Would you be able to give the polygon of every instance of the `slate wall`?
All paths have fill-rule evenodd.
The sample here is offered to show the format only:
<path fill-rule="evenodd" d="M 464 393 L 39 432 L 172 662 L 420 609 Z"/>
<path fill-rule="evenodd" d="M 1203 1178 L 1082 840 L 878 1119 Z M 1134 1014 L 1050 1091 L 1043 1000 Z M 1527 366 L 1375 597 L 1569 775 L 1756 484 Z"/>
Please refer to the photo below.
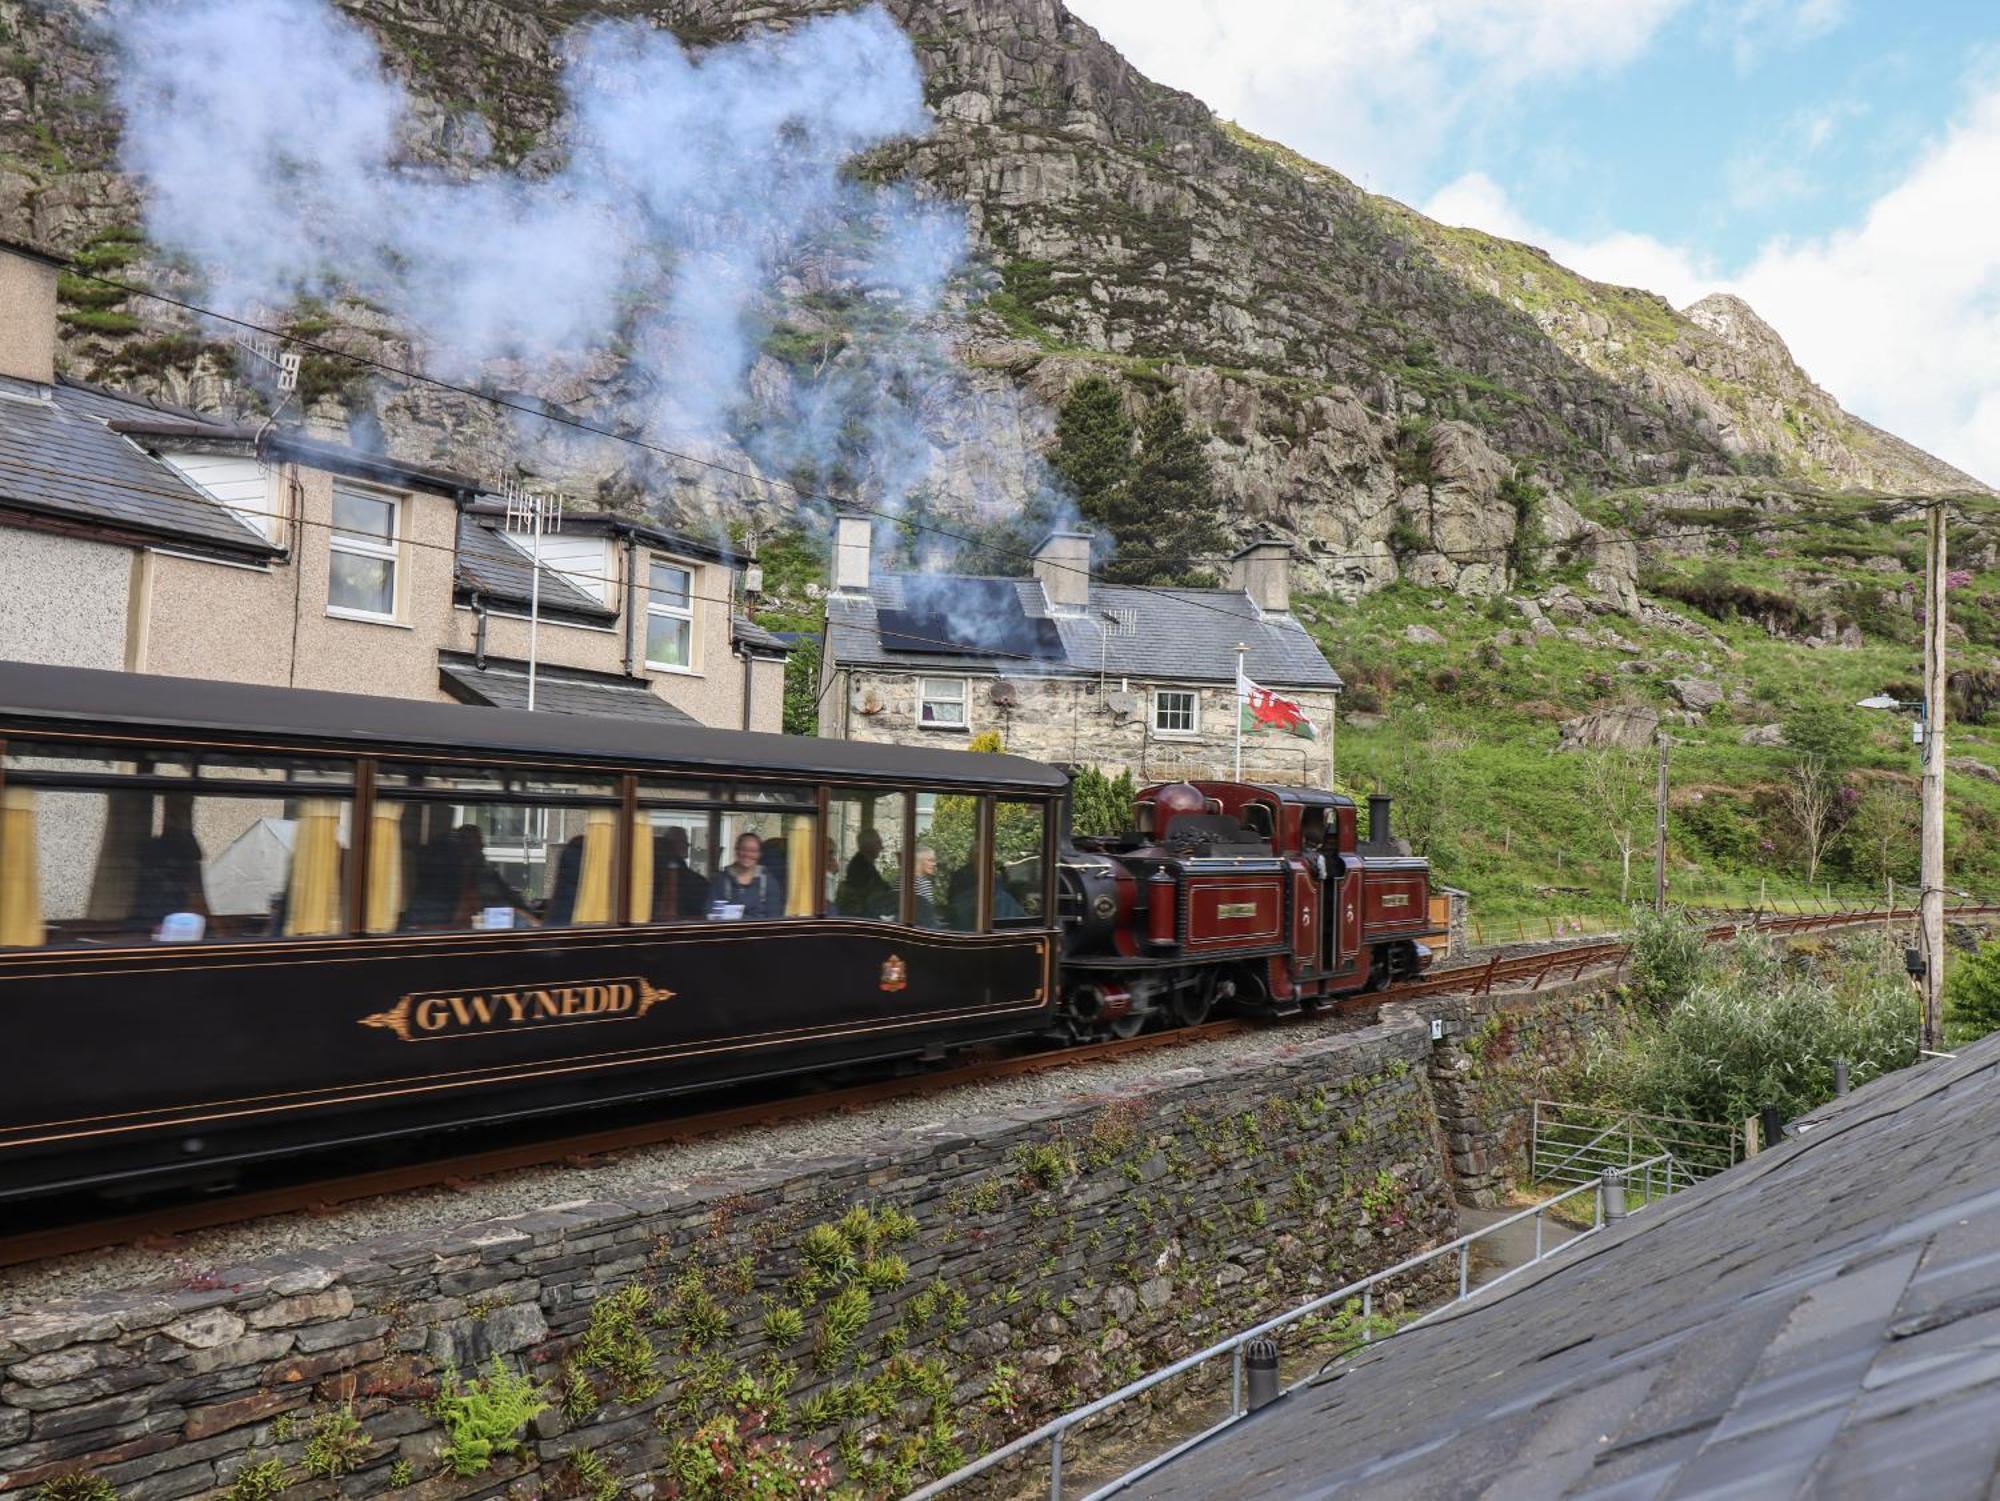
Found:
<path fill-rule="evenodd" d="M 1245 1324 L 1455 1234 L 1447 1170 L 1432 1102 L 1429 1022 L 1392 1011 L 1389 1021 L 1298 1045 L 1273 1032 L 1270 1056 L 1233 1065 L 1175 1068 L 1141 1094 L 953 1122 L 950 1128 L 857 1144 L 856 1155 L 737 1174 L 688 1187 L 261 1261 L 144 1291 L 102 1293 L 0 1319 L 0 1493 L 23 1493 L 71 1473 L 92 1473 L 131 1501 L 227 1493 L 239 1501 L 337 1496 L 605 1496 L 612 1480 L 657 1484 L 673 1467 L 700 1467 L 756 1431 L 772 1462 L 819 1465 L 888 1495 Z M 444 1371 L 488 1369 L 494 1359 L 545 1384 L 554 1405 L 529 1423 L 521 1450 L 468 1477 L 451 1473 L 435 1394 Z M 722 1415 L 739 1421 L 738 1441 L 701 1427 Z M 1353 1333 L 1350 1320 L 1317 1331 L 1329 1344 Z"/>

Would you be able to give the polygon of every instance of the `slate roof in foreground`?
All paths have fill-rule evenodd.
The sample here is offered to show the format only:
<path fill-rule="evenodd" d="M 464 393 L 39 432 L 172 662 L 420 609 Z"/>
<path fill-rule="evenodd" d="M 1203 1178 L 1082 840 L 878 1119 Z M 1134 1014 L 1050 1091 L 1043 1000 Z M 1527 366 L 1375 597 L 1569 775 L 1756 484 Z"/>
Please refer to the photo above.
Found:
<path fill-rule="evenodd" d="M 590 715 L 609 718 L 645 720 L 684 726 L 699 726 L 699 720 L 653 694 L 642 681 L 616 678 L 576 670 L 541 667 L 536 673 L 535 706 L 538 712 Z M 525 711 L 528 707 L 528 682 L 525 663 L 490 661 L 482 668 L 470 659 L 454 655 L 440 657 L 440 685 L 458 702 Z"/>
<path fill-rule="evenodd" d="M 837 664 L 952 673 L 1011 674 L 1037 671 L 1176 681 L 1233 683 L 1236 672 L 1236 644 L 1247 643 L 1246 671 L 1257 683 L 1272 687 L 1338 689 L 1342 682 L 1310 635 L 1293 615 L 1264 615 L 1241 590 L 1160 588 L 1092 583 L 1087 611 L 1051 611 L 1040 582 L 1033 578 L 996 580 L 952 575 L 919 576 L 878 574 L 866 596 L 834 593 L 827 598 L 827 648 Z M 1053 622 L 1062 642 L 1060 658 L 1042 661 L 1001 652 L 913 652 L 888 649 L 882 641 L 878 614 L 972 595 L 1000 586 L 1017 592 L 1022 617 Z"/>
<path fill-rule="evenodd" d="M 1686 1501 L 1690 1498 L 1985 1498 L 2000 1478 L 2000 1035 L 1876 1083 L 1808 1120 L 1805 1134 L 1698 1188 L 1651 1208 L 1503 1292 L 1401 1335 L 1354 1361 L 1340 1377 L 1297 1392 L 1120 1494 L 1145 1501 L 1238 1501 L 1242 1498 L 1537 1501 Z"/>

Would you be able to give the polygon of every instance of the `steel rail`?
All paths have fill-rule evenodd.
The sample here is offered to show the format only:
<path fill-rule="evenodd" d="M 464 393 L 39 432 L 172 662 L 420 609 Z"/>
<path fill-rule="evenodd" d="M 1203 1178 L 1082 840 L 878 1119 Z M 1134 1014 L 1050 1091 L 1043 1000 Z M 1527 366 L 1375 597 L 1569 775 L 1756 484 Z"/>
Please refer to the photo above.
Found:
<path fill-rule="evenodd" d="M 1141 1036 L 973 1062 L 930 1072 L 591 1132 L 576 1133 L 335 1177 L 281 1185 L 0 1237 L 0 1267 L 151 1242 L 166 1250 L 181 1235 L 278 1215 L 327 1212 L 343 1204 L 430 1188 L 463 1186 L 472 1181 L 575 1160 L 694 1140 L 742 1129 L 852 1110 L 1001 1078 L 1038 1073 L 1075 1064 L 1207 1041 L 1248 1031 L 1259 1023 L 1247 1018 L 1231 1018 Z M 1623 940 L 1601 940 L 1453 966 L 1376 991 L 1344 998 L 1306 1018 L 1462 991 L 1485 994 L 1496 985 L 1531 979 L 1537 992 L 1558 969 L 1579 977 L 1588 969 L 1625 961 L 1631 946 Z M 1881 910 L 1792 915 L 1753 923 L 1766 931 L 1792 931 L 1881 921 L 1893 915 Z M 2000 914 L 2000 905 L 1948 908 L 1947 917 Z M 1726 938 L 1751 921 L 1720 922 L 1707 931 L 1711 939 Z"/>

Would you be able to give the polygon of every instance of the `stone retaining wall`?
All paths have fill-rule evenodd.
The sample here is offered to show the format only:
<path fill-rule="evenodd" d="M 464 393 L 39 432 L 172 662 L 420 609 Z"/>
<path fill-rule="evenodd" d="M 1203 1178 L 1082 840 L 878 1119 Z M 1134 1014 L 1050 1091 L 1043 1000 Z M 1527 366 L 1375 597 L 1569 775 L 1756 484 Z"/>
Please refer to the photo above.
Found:
<path fill-rule="evenodd" d="M 1489 1207 L 1504 1202 L 1511 1187 L 1527 1178 L 1533 1100 L 1561 1096 L 1565 1075 L 1583 1056 L 1596 1032 L 1615 1022 L 1620 994 L 1600 978 L 1546 985 L 1541 991 L 1503 990 L 1477 997 L 1445 997 L 1384 1010 L 1387 1016 L 1402 1011 L 1445 1020 L 1445 1036 L 1430 1053 L 1429 1072 L 1441 1131 L 1460 1202 Z"/>
<path fill-rule="evenodd" d="M 95 1295 L 0 1319 L 0 1492 L 21 1493 L 73 1473 L 95 1474 L 130 1501 L 228 1493 L 236 1501 L 382 1495 L 608 1497 L 619 1478 L 676 1494 L 663 1475 L 733 1461 L 762 1418 L 768 1462 L 824 1463 L 871 1494 L 889 1494 L 1247 1323 L 1456 1233 L 1430 1082 L 1453 1091 L 1449 1121 L 1487 1122 L 1493 1111 L 1457 1066 L 1433 1063 L 1428 1021 L 1391 1007 L 1383 1024 L 1296 1044 L 1274 1032 L 1268 1059 L 1166 1071 L 1144 1093 L 955 1122 L 951 1128 L 860 1143 L 853 1157 L 791 1163 L 653 1193 L 269 1260 L 143 1291 Z M 437 1391 L 448 1373 L 492 1368 L 540 1381 L 553 1404 L 528 1424 L 520 1450 L 468 1475 L 452 1473 Z M 721 1415 L 740 1421 L 736 1440 L 709 1426 Z"/>

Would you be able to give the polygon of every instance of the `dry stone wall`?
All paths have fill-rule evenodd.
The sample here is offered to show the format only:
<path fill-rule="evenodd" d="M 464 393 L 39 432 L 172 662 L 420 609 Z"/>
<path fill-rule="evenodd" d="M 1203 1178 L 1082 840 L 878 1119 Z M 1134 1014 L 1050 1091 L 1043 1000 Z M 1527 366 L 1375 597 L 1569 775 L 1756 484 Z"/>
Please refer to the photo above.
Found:
<path fill-rule="evenodd" d="M 1387 1022 L 1292 1044 L 1273 1032 L 1271 1055 L 1256 1062 L 1172 1069 L 1139 1094 L 1041 1107 L 858 1144 L 854 1156 L 797 1162 L 659 1191 L 196 1273 L 164 1287 L 93 1295 L 0 1318 L 0 1493 L 19 1496 L 69 1476 L 94 1475 L 128 1501 L 225 1494 L 237 1501 L 342 1497 L 612 1496 L 618 1482 L 686 1495 L 718 1465 L 793 1465 L 888 1495 L 1245 1324 L 1455 1234 L 1450 1183 L 1432 1106 L 1429 1023 L 1392 1010 Z M 523 1424 L 523 1402 L 524 1376 L 549 1405 Z"/>

